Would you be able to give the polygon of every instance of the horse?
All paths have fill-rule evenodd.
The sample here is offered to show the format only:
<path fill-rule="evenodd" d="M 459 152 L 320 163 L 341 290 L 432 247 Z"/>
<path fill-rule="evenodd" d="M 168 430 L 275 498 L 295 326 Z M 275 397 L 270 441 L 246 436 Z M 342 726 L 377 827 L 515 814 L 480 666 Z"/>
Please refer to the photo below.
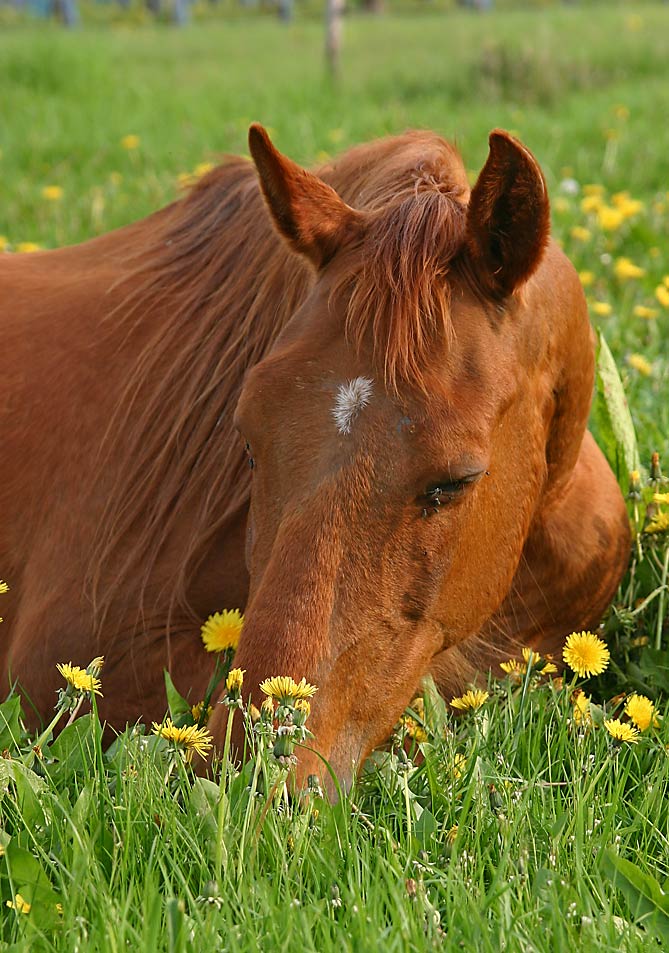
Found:
<path fill-rule="evenodd" d="M 550 207 L 544 176 L 529 149 L 503 130 L 490 133 L 488 157 L 472 189 L 457 149 L 433 132 L 413 131 L 355 147 L 310 172 L 280 153 L 260 125 L 248 133 L 251 159 L 228 156 L 178 200 L 145 219 L 74 247 L 0 258 L 0 307 L 3 346 L 0 358 L 0 567 L 12 590 L 3 600 L 0 663 L 4 684 L 20 685 L 30 721 L 45 717 L 54 704 L 59 660 L 83 664 L 100 652 L 106 657 L 100 713 L 116 729 L 141 718 L 160 720 L 165 708 L 163 668 L 194 702 L 202 698 L 212 668 L 198 635 L 201 621 L 218 608 L 245 608 L 246 619 L 234 663 L 245 671 L 244 692 L 257 700 L 260 680 L 280 673 L 317 685 L 310 722 L 318 749 L 346 784 L 369 751 L 384 741 L 428 672 L 446 698 L 523 644 L 545 654 L 558 652 L 566 633 L 598 625 L 625 569 L 630 545 L 629 517 L 615 476 L 587 429 L 594 374 L 593 338 L 581 284 L 571 264 L 550 235 Z M 224 732 L 225 708 L 217 704 L 209 726 L 218 745 Z M 319 773 L 316 754 L 302 752 L 297 775 Z"/>

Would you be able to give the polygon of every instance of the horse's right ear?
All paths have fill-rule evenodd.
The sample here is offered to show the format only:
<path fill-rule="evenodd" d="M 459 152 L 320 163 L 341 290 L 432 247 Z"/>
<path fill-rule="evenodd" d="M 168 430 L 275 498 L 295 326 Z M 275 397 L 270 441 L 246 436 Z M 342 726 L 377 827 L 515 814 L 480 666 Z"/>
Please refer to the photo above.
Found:
<path fill-rule="evenodd" d="M 516 139 L 502 130 L 494 130 L 489 137 L 489 156 L 472 191 L 468 208 L 466 244 L 477 278 L 494 297 L 501 299 L 508 296 L 532 274 L 539 265 L 548 241 L 550 226 L 550 209 L 545 180 L 538 164 L 530 152 Z"/>
<path fill-rule="evenodd" d="M 263 193 L 278 230 L 298 253 L 304 254 L 317 268 L 323 267 L 334 255 L 340 246 L 361 231 L 363 216 L 346 204 L 330 186 L 277 151 L 264 128 L 254 123 L 249 129 L 249 148 L 258 173 Z"/>

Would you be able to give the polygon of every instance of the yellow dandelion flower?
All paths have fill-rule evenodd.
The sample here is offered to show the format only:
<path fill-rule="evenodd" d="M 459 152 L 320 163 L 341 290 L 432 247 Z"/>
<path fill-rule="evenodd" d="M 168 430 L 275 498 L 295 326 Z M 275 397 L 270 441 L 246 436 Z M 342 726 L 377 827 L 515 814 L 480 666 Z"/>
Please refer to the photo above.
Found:
<path fill-rule="evenodd" d="M 590 700 L 583 691 L 578 691 L 573 700 L 573 719 L 575 724 L 587 727 L 593 724 L 590 708 Z"/>
<path fill-rule="evenodd" d="M 203 162 L 196 165 L 193 175 L 197 178 L 202 177 L 208 173 L 214 168 L 214 164 L 210 162 Z"/>
<path fill-rule="evenodd" d="M 566 640 L 563 652 L 563 660 L 576 674 L 582 677 L 599 676 L 607 667 L 610 659 L 610 653 L 605 643 L 590 631 L 572 632 Z"/>
<path fill-rule="evenodd" d="M 78 692 L 95 694 L 102 697 L 100 680 L 85 670 L 78 666 L 74 666 L 70 663 L 59 663 L 55 666 L 69 686 Z"/>
<path fill-rule="evenodd" d="M 37 252 L 41 250 L 41 246 L 37 243 L 31 242 L 21 242 L 17 244 L 16 248 L 16 252 L 24 254 Z"/>
<path fill-rule="evenodd" d="M 226 680 L 226 690 L 229 692 L 240 692 L 243 685 L 243 678 L 245 670 L 234 668 L 228 674 Z"/>
<path fill-rule="evenodd" d="M 61 200 L 63 196 L 63 187 L 56 185 L 50 185 L 42 188 L 41 194 L 44 199 L 51 202 L 57 202 Z"/>
<path fill-rule="evenodd" d="M 616 117 L 622 121 L 626 121 L 630 116 L 630 110 L 627 106 L 623 104 L 619 104 L 614 107 L 614 113 Z"/>
<path fill-rule="evenodd" d="M 604 186 L 599 183 L 590 183 L 583 186 L 583 191 L 584 195 L 589 196 L 601 196 L 604 194 L 605 190 Z"/>
<path fill-rule="evenodd" d="M 467 756 L 460 752 L 456 752 L 454 755 L 453 762 L 451 766 L 451 772 L 455 780 L 459 779 L 467 768 Z"/>
<path fill-rule="evenodd" d="M 226 610 L 212 614 L 201 627 L 202 640 L 207 651 L 213 653 L 218 653 L 230 649 L 235 649 L 238 644 L 244 622 L 244 618 L 239 609 Z"/>
<path fill-rule="evenodd" d="M 4 235 L 0 235 L 0 253 L 5 252 L 9 248 L 10 244 L 9 239 Z"/>
<path fill-rule="evenodd" d="M 171 742 L 183 750 L 189 761 L 194 752 L 204 759 L 212 747 L 213 739 L 209 731 L 205 728 L 199 728 L 195 726 L 188 726 L 178 727 L 168 718 L 162 725 L 153 721 L 152 728 L 154 734 Z"/>
<path fill-rule="evenodd" d="M 17 893 L 12 901 L 6 901 L 6 906 L 11 909 L 13 909 L 22 914 L 26 915 L 30 913 L 31 907 L 32 905 L 25 900 L 20 893 Z"/>
<path fill-rule="evenodd" d="M 206 711 L 204 709 L 204 701 L 202 700 L 191 707 L 191 714 L 195 722 L 204 721 L 206 724 L 213 711 L 212 706 L 208 705 Z"/>
<path fill-rule="evenodd" d="M 580 204 L 581 210 L 586 213 L 591 213 L 598 212 L 605 204 L 601 195 L 599 194 L 586 194 Z M 583 187 L 585 193 L 588 187 L 588 186 Z"/>
<path fill-rule="evenodd" d="M 624 711 L 625 713 L 640 731 L 645 731 L 649 726 L 658 727 L 659 723 L 656 714 L 655 706 L 651 700 L 645 696 L 634 693 L 628 698 Z"/>
<path fill-rule="evenodd" d="M 196 183 L 196 179 L 191 172 L 182 172 L 177 175 L 177 182 L 180 188 L 185 188 L 191 186 Z"/>
<path fill-rule="evenodd" d="M 626 360 L 627 364 L 643 376 L 651 376 L 653 371 L 653 366 L 644 355 L 638 353 L 634 353 L 627 356 Z"/>
<path fill-rule="evenodd" d="M 611 199 L 614 206 L 621 211 L 624 217 L 631 217 L 637 214 L 643 210 L 643 203 L 631 197 L 628 191 L 621 191 L 613 195 Z"/>
<path fill-rule="evenodd" d="M 656 287 L 655 292 L 655 296 L 659 303 L 665 308 L 669 308 L 669 288 L 665 284 L 661 284 Z"/>
<path fill-rule="evenodd" d="M 660 513 L 653 518 L 644 529 L 644 532 L 649 534 L 669 532 L 669 513 Z"/>
<path fill-rule="evenodd" d="M 519 681 L 523 678 L 527 671 L 527 666 L 519 661 L 518 659 L 513 658 L 500 663 L 500 668 L 515 682 Z"/>
<path fill-rule="evenodd" d="M 135 134 L 126 134 L 120 141 L 120 145 L 125 149 L 129 151 L 135 150 L 139 147 L 140 143 L 140 137 Z"/>
<path fill-rule="evenodd" d="M 592 303 L 591 307 L 594 314 L 601 317 L 606 317 L 611 315 L 612 311 L 612 307 L 610 303 L 601 301 L 596 301 Z"/>
<path fill-rule="evenodd" d="M 597 210 L 597 218 L 600 228 L 605 231 L 614 231 L 622 225 L 625 219 L 625 215 L 622 209 L 602 204 Z"/>
<path fill-rule="evenodd" d="M 645 269 L 636 265 L 628 258 L 624 257 L 620 257 L 616 261 L 614 268 L 615 275 L 621 280 L 635 279 L 643 277 L 646 273 Z"/>
<path fill-rule="evenodd" d="M 584 227 L 580 226 L 575 226 L 571 228 L 570 233 L 571 237 L 578 241 L 585 242 L 589 241 L 593 235 L 590 230 Z"/>
<path fill-rule="evenodd" d="M 589 270 L 583 270 L 579 272 L 579 278 L 583 287 L 589 287 L 593 284 L 595 280 L 595 276 L 593 272 Z"/>
<path fill-rule="evenodd" d="M 617 719 L 604 720 L 605 727 L 613 739 L 620 743 L 630 743 L 634 744 L 638 743 L 639 730 L 628 724 L 624 724 Z"/>
<path fill-rule="evenodd" d="M 304 698 L 299 698 L 295 703 L 295 710 L 302 713 L 304 716 L 305 720 L 310 716 L 311 710 L 311 706 L 308 700 Z"/>
<path fill-rule="evenodd" d="M 653 502 L 660 504 L 669 504 L 669 492 L 665 493 L 655 493 L 653 496 Z M 0 591 L 2 591 L 1 587 Z"/>
<path fill-rule="evenodd" d="M 471 710 L 478 710 L 485 702 L 489 696 L 488 691 L 478 690 L 469 690 L 463 695 L 458 697 L 452 698 L 450 703 L 452 707 L 462 711 Z"/>
<path fill-rule="evenodd" d="M 453 846 L 457 838 L 458 830 L 458 825 L 453 825 L 446 834 L 446 839 L 449 846 Z"/>
<path fill-rule="evenodd" d="M 286 676 L 276 676 L 265 680 L 260 684 L 260 688 L 263 693 L 272 698 L 285 705 L 292 704 L 301 699 L 307 699 L 313 696 L 318 688 L 306 682 L 303 677 L 298 684 L 292 677 Z"/>
<path fill-rule="evenodd" d="M 633 309 L 634 316 L 648 320 L 655 319 L 658 315 L 658 309 L 638 304 Z"/>
<path fill-rule="evenodd" d="M 10 588 L 8 584 L 4 581 L 0 579 L 0 594 L 3 594 L 9 591 Z"/>
<path fill-rule="evenodd" d="M 428 736 L 425 730 L 415 719 L 410 716 L 402 716 L 400 723 L 409 737 L 422 744 L 428 740 Z"/>

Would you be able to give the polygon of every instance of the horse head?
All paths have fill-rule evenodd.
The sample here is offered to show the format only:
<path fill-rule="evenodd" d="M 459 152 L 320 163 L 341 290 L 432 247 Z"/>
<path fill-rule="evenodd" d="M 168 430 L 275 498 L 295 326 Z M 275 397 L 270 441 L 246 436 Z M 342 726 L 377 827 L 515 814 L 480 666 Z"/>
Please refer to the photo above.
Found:
<path fill-rule="evenodd" d="M 235 662 L 257 704 L 261 679 L 283 673 L 318 685 L 310 721 L 317 747 L 345 782 L 372 748 L 385 740 L 437 655 L 475 636 L 509 592 L 536 509 L 567 480 L 575 462 L 587 420 L 593 371 L 587 311 L 576 273 L 549 235 L 549 199 L 538 162 L 520 142 L 500 130 L 491 133 L 487 160 L 471 192 L 460 160 L 454 153 L 441 177 L 417 167 L 413 188 L 397 200 L 354 207 L 322 179 L 279 154 L 261 127 L 253 126 L 249 143 L 266 203 L 278 232 L 315 270 L 312 288 L 267 355 L 246 375 L 236 413 L 236 424 L 247 446 L 253 474 L 246 547 L 250 586 L 245 625 Z M 300 775 L 321 771 L 309 752 L 300 754 Z M 365 160 L 374 163 L 373 146 Z"/>

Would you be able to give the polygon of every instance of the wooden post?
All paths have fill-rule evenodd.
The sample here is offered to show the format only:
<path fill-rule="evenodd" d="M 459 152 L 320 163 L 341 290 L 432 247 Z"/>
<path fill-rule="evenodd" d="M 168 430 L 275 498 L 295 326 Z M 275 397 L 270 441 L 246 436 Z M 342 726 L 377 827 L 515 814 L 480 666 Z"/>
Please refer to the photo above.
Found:
<path fill-rule="evenodd" d="M 345 0 L 326 0 L 325 47 L 326 68 L 333 79 L 337 77 L 339 73 L 341 44 L 342 38 L 342 19 Z"/>

